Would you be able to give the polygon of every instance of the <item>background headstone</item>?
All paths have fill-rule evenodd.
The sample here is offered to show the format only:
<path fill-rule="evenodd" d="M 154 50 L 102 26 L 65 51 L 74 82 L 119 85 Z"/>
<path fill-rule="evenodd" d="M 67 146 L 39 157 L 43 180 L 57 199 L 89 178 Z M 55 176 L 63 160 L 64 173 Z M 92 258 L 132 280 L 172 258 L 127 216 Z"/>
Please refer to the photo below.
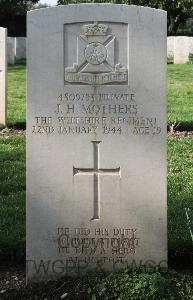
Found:
<path fill-rule="evenodd" d="M 133 6 L 105 4 L 81 4 L 37 10 L 28 13 L 28 82 L 27 197 L 27 280 L 37 280 L 66 275 L 80 275 L 90 270 L 100 271 L 105 270 L 114 271 L 126 267 L 139 267 L 143 265 L 167 266 L 167 229 L 166 168 L 166 78 L 167 44 L 166 34 L 167 30 L 166 13 L 161 10 Z"/>
<path fill-rule="evenodd" d="M 26 57 L 26 37 L 17 37 L 16 40 L 16 59 L 25 59 Z"/>
<path fill-rule="evenodd" d="M 7 122 L 7 111 L 6 94 L 7 74 L 7 29 L 5 28 L 0 27 L 0 127 L 5 127 Z"/>
<path fill-rule="evenodd" d="M 174 41 L 175 37 L 174 36 L 171 36 L 167 37 L 167 57 L 170 58 L 174 56 Z"/>
<path fill-rule="evenodd" d="M 193 37 L 189 37 L 189 54 L 193 54 Z"/>
<path fill-rule="evenodd" d="M 189 41 L 190 41 L 188 36 L 176 36 L 174 40 L 174 64 L 184 64 L 188 62 L 189 61 L 190 45 Z"/>
<path fill-rule="evenodd" d="M 8 64 L 15 64 L 15 44 L 16 38 L 14 37 L 7 37 L 7 58 Z"/>

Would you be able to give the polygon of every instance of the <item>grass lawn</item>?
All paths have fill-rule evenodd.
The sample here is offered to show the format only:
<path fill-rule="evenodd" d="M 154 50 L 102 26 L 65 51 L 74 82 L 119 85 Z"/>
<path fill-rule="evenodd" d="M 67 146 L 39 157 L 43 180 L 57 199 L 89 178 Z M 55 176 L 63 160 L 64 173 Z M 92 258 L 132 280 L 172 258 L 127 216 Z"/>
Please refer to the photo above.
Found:
<path fill-rule="evenodd" d="M 2 256 L 8 260 L 12 258 L 17 259 L 23 258 L 25 251 L 25 190 L 26 186 L 25 181 L 25 138 L 17 136 L 18 137 L 12 137 L 0 138 L 0 208 L 0 257 Z"/>
<path fill-rule="evenodd" d="M 13 65 L 9 65 L 8 68 L 8 127 L 25 128 L 26 120 L 26 65 L 21 63 L 19 64 Z"/>
<path fill-rule="evenodd" d="M 193 264 L 193 246 L 187 226 L 187 225 L 184 207 L 189 207 L 193 209 L 193 138 L 170 138 L 168 141 L 168 227 L 169 249 L 169 255 L 171 266 L 177 266 L 177 267 L 185 265 Z"/>
<path fill-rule="evenodd" d="M 191 126 L 193 130 L 193 64 L 180 65 L 176 65 L 170 64 L 168 67 L 168 124 L 179 123 L 182 127 Z"/>

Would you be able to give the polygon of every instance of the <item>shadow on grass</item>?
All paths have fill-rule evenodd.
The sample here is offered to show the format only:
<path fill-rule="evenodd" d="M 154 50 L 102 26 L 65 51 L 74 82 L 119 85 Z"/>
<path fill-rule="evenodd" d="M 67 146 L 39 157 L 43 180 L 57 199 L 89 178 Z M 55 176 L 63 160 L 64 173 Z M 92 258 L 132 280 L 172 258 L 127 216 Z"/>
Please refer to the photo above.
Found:
<path fill-rule="evenodd" d="M 168 259 L 169 265 L 168 263 L 169 268 L 177 270 L 184 270 L 186 269 L 193 273 L 193 245 L 191 242 L 190 244 L 187 244 L 183 245 L 181 243 L 178 247 L 174 246 L 175 247 L 169 247 L 168 252 Z"/>
<path fill-rule="evenodd" d="M 0 256 L 1 265 L 9 263 L 13 264 L 18 263 L 25 262 L 26 256 L 25 245 L 25 241 L 15 241 L 11 243 L 1 243 Z"/>
<path fill-rule="evenodd" d="M 193 131 L 193 121 L 191 122 L 180 122 L 176 121 L 175 123 L 169 122 L 167 126 L 167 130 L 170 131 L 170 127 L 174 126 L 174 130 L 177 131 L 181 131 L 179 132 L 186 131 Z"/>
<path fill-rule="evenodd" d="M 6 126 L 10 129 L 22 130 L 26 130 L 26 122 L 24 121 L 19 121 L 21 122 L 11 123 L 8 122 L 8 126 Z"/>
<path fill-rule="evenodd" d="M 26 64 L 25 60 L 20 60 L 22 61 L 17 61 L 16 64 L 12 65 L 8 65 L 8 70 L 12 72 L 12 73 L 16 73 L 21 70 L 22 72 L 24 68 L 24 67 Z"/>
<path fill-rule="evenodd" d="M 25 65 L 26 65 L 27 62 L 25 58 L 21 58 L 23 59 L 17 59 L 15 63 L 16 67 L 18 65 L 22 65 L 20 64 Z"/>

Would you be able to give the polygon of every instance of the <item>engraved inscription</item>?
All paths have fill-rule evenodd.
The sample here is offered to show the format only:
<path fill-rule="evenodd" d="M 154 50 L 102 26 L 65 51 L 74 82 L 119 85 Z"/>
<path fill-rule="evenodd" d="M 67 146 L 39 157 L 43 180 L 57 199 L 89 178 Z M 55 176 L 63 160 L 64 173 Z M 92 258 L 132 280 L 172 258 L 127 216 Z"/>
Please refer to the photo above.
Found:
<path fill-rule="evenodd" d="M 57 242 L 59 253 L 63 253 L 73 255 L 109 255 L 107 254 L 115 255 L 121 255 L 126 256 L 131 255 L 135 255 L 137 247 L 139 247 L 139 238 L 137 235 L 137 229 L 133 228 L 110 228 L 112 229 L 104 228 L 74 228 L 62 227 L 57 229 Z"/>
<path fill-rule="evenodd" d="M 99 159 L 100 161 L 99 152 L 99 146 L 101 142 L 102 141 L 92 141 L 93 145 L 94 163 L 94 167 L 92 168 L 79 168 L 73 167 L 73 175 L 93 175 L 94 177 L 93 182 L 93 186 L 94 198 L 93 196 L 94 204 L 94 209 L 93 216 L 91 220 L 96 220 L 100 219 L 100 185 L 99 176 L 102 175 L 116 175 L 120 176 L 120 168 L 121 167 L 108 169 L 100 168 L 100 166 Z"/>
<path fill-rule="evenodd" d="M 77 62 L 73 63 L 73 65 L 65 68 L 65 81 L 69 83 L 81 83 L 93 85 L 100 85 L 110 83 L 126 83 L 128 79 L 127 68 L 123 67 L 119 62 L 115 64 L 115 43 L 118 42 L 118 37 L 116 37 L 112 34 L 108 34 L 109 27 L 104 24 L 98 24 L 97 22 L 95 23 L 82 26 L 83 34 L 80 34 L 77 38 Z"/>
<path fill-rule="evenodd" d="M 137 136 L 149 136 L 147 135 L 157 136 L 163 133 L 162 129 L 159 124 L 159 120 L 154 116 L 141 115 L 136 100 L 136 96 L 133 92 L 129 91 L 129 93 L 77 93 L 70 93 L 66 92 L 61 94 L 57 97 L 58 103 L 54 104 L 56 109 L 54 110 L 55 116 L 34 116 L 34 123 L 32 127 L 32 133 L 37 135 L 90 135 L 94 134 L 111 135 L 125 135 L 129 134 Z"/>

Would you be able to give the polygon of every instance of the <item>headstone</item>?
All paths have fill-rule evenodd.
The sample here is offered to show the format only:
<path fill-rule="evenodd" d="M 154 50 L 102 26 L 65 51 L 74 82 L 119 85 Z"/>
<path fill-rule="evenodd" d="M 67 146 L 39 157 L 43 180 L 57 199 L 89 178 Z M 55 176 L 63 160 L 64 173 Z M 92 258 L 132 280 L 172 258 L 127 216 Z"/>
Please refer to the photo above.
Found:
<path fill-rule="evenodd" d="M 174 40 L 174 64 L 186 64 L 189 60 L 189 37 L 187 36 L 176 36 Z"/>
<path fill-rule="evenodd" d="M 6 92 L 7 72 L 7 29 L 5 28 L 0 27 L 0 128 L 5 127 L 7 122 L 7 115 Z"/>
<path fill-rule="evenodd" d="M 174 41 L 175 37 L 174 36 L 171 36 L 167 37 L 167 57 L 170 58 L 174 56 Z"/>
<path fill-rule="evenodd" d="M 189 37 L 189 54 L 193 54 L 193 37 Z"/>
<path fill-rule="evenodd" d="M 16 58 L 17 60 L 22 59 L 26 59 L 26 37 L 16 37 Z"/>
<path fill-rule="evenodd" d="M 166 11 L 134 6 L 106 4 L 81 4 L 44 9 L 28 12 L 28 93 L 27 210 L 27 280 L 38 280 L 67 275 L 74 276 L 84 274 L 89 271 L 114 271 L 126 267 L 139 267 L 143 265 L 167 266 L 166 167 L 166 62 L 167 58 L 166 19 Z"/>
<path fill-rule="evenodd" d="M 16 38 L 14 37 L 7 37 L 7 58 L 8 64 L 15 64 L 15 44 Z"/>

